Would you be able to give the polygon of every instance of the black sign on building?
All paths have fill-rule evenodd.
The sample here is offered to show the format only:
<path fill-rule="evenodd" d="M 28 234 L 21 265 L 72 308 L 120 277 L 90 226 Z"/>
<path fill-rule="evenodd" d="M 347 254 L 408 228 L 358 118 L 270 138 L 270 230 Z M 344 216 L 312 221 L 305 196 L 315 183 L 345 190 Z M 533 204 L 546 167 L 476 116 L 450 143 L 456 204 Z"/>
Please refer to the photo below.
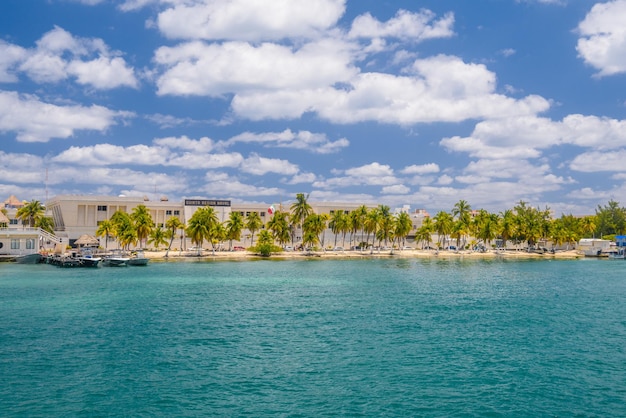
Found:
<path fill-rule="evenodd" d="M 214 200 L 200 199 L 185 199 L 184 204 L 186 206 L 198 206 L 229 207 L 232 205 L 230 200 Z"/>

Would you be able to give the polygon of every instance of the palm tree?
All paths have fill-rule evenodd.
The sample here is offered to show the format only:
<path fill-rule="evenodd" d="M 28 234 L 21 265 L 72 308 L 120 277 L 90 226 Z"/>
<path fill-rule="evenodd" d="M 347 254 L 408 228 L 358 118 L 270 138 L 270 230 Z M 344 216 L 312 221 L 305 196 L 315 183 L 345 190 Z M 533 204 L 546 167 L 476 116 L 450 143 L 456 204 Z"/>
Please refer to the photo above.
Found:
<path fill-rule="evenodd" d="M 290 206 L 291 212 L 291 218 L 296 228 L 300 227 L 303 231 L 303 225 L 306 218 L 313 213 L 312 206 L 307 202 L 309 194 L 305 196 L 303 193 L 298 193 L 296 196 L 296 201 Z"/>
<path fill-rule="evenodd" d="M 509 240 L 516 234 L 515 224 L 515 214 L 510 208 L 501 213 L 500 233 L 503 243 L 502 242 L 503 248 L 506 248 L 507 242 Z"/>
<path fill-rule="evenodd" d="M 459 200 L 453 207 L 452 214 L 456 219 L 460 220 L 466 224 L 469 224 L 470 215 L 471 207 L 467 201 L 463 200 Z"/>
<path fill-rule="evenodd" d="M 422 242 L 422 249 L 424 249 L 424 241 L 430 248 L 430 243 L 432 239 L 432 234 L 435 230 L 435 225 L 430 217 L 426 217 L 423 221 L 421 227 L 417 230 L 416 235 L 416 239 Z"/>
<path fill-rule="evenodd" d="M 118 210 L 111 216 L 110 220 L 113 226 L 113 236 L 115 236 L 117 240 L 119 245 L 123 248 L 127 245 L 136 240 L 137 236 L 134 226 L 130 217 L 127 213 L 119 210 Z"/>
<path fill-rule="evenodd" d="M 144 245 L 144 241 L 150 234 L 154 226 L 154 223 L 150 214 L 146 206 L 144 205 L 139 205 L 132 209 L 132 212 L 130 216 L 133 222 L 140 245 L 142 248 Z"/>
<path fill-rule="evenodd" d="M 209 240 L 212 246 L 212 254 L 215 255 L 216 247 L 220 245 L 227 237 L 227 231 L 225 225 L 217 221 L 213 224 L 209 232 L 210 232 Z M 217 216 L 216 219 L 217 220 Z"/>
<path fill-rule="evenodd" d="M 362 219 L 358 211 L 359 210 L 354 210 L 349 213 L 347 222 L 346 226 L 350 233 L 350 239 L 349 243 L 351 247 L 356 235 L 357 231 L 362 228 Z"/>
<path fill-rule="evenodd" d="M 34 227 L 36 220 L 43 216 L 45 211 L 45 207 L 37 200 L 33 200 L 19 209 L 16 214 L 17 218 L 21 220 L 23 224 L 27 223 L 29 227 Z"/>
<path fill-rule="evenodd" d="M 475 237 L 483 241 L 486 247 L 490 247 L 492 240 L 496 238 L 500 230 L 500 219 L 498 215 L 489 213 L 485 210 L 481 210 L 476 218 L 477 222 L 475 233 Z"/>
<path fill-rule="evenodd" d="M 373 209 L 369 210 L 364 220 L 364 230 L 367 234 L 366 241 L 369 246 L 369 235 L 373 233 L 373 239 L 371 251 L 372 254 L 374 246 L 376 237 L 381 217 L 381 214 L 377 207 Z"/>
<path fill-rule="evenodd" d="M 580 221 L 580 226 L 583 236 L 587 236 L 592 235 L 592 238 L 595 238 L 596 222 L 596 217 L 594 216 L 584 216 Z"/>
<path fill-rule="evenodd" d="M 186 230 L 187 234 L 198 249 L 198 254 L 200 253 L 204 239 L 208 240 L 213 245 L 213 240 L 215 233 L 214 228 L 219 222 L 215 209 L 209 206 L 205 206 L 196 210 L 189 220 Z"/>
<path fill-rule="evenodd" d="M 46 216 L 41 216 L 36 219 L 35 224 L 34 226 L 48 232 L 52 234 L 54 234 L 54 222 L 52 217 Z"/>
<path fill-rule="evenodd" d="M 250 246 L 253 246 L 254 237 L 254 233 L 263 227 L 263 223 L 258 213 L 256 212 L 251 212 L 247 217 L 245 224 L 245 227 L 250 231 L 251 235 L 251 242 Z"/>
<path fill-rule="evenodd" d="M 97 231 L 96 232 L 96 236 L 99 237 L 104 236 L 105 238 L 105 251 L 108 250 L 108 241 L 109 237 L 113 234 L 115 229 L 114 226 L 113 222 L 110 220 L 105 220 L 100 222 L 99 222 Z"/>
<path fill-rule="evenodd" d="M 148 244 L 152 244 L 157 251 L 159 247 L 168 243 L 166 237 L 167 233 L 162 228 L 158 227 L 153 229 L 150 233 L 149 238 L 147 242 Z"/>
<path fill-rule="evenodd" d="M 303 227 L 303 236 L 307 235 L 309 237 L 308 241 L 311 241 L 311 234 L 316 236 L 315 241 L 319 243 L 324 250 L 324 241 L 323 234 L 326 227 L 326 223 L 328 219 L 328 214 L 311 214 L 304 220 Z"/>
<path fill-rule="evenodd" d="M 357 230 L 361 230 L 361 239 L 365 233 L 365 220 L 369 211 L 366 205 L 361 205 L 354 211 L 356 215 L 355 214 L 354 226 L 351 220 L 351 227 L 355 227 L 354 232 L 355 234 Z"/>
<path fill-rule="evenodd" d="M 467 201 L 463 200 L 459 200 L 454 206 L 452 212 L 453 218 L 455 218 L 456 222 L 453 228 L 457 240 L 456 245 L 458 250 L 460 246 L 460 239 L 462 238 L 464 242 L 462 247 L 465 247 L 465 237 L 469 231 L 471 221 L 470 217 L 471 207 Z"/>
<path fill-rule="evenodd" d="M 379 231 L 378 235 L 379 245 L 383 240 L 387 246 L 389 240 L 392 238 L 392 234 L 394 227 L 394 220 L 392 216 L 390 211 L 390 207 L 385 205 L 379 205 L 377 209 L 379 213 L 380 217 L 378 224 Z"/>
<path fill-rule="evenodd" d="M 446 240 L 448 234 L 450 234 L 452 230 L 453 220 L 452 216 L 448 213 L 444 211 L 441 211 L 433 218 L 435 223 L 435 230 L 438 235 L 438 246 L 441 247 Z"/>
<path fill-rule="evenodd" d="M 288 219 L 288 213 L 281 211 L 276 211 L 268 223 L 267 224 L 268 231 L 271 231 L 273 239 L 281 245 L 281 246 L 289 242 L 291 238 L 291 231 Z"/>
<path fill-rule="evenodd" d="M 244 222 L 243 217 L 241 213 L 237 211 L 232 211 L 229 216 L 229 218 L 226 223 L 226 237 L 229 241 L 229 250 L 232 250 L 232 246 L 233 240 L 239 241 L 241 237 L 241 233 L 244 226 Z"/>
<path fill-rule="evenodd" d="M 401 212 L 396 217 L 394 234 L 397 238 L 402 240 L 402 246 L 406 245 L 406 238 L 409 234 L 413 226 L 411 218 L 409 214 L 405 212 Z"/>
<path fill-rule="evenodd" d="M 179 229 L 184 229 L 184 225 L 178 217 L 171 217 L 166 221 L 165 225 L 167 229 L 167 235 L 170 239 L 168 247 L 165 256 L 167 258 L 177 231 Z M 182 249 L 182 242 L 181 247 Z"/>
<path fill-rule="evenodd" d="M 337 238 L 339 234 L 345 229 L 345 225 L 347 225 L 347 215 L 345 215 L 343 211 L 337 210 L 332 214 L 329 222 L 329 226 L 334 235 L 334 246 L 337 247 Z"/>

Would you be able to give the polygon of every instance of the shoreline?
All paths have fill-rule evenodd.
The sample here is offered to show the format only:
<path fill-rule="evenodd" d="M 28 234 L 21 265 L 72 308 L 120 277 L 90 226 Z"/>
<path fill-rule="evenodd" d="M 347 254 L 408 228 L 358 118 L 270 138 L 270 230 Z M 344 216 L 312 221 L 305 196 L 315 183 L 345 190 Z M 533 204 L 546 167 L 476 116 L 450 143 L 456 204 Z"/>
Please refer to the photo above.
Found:
<path fill-rule="evenodd" d="M 389 250 L 369 252 L 370 251 L 316 251 L 312 252 L 290 251 L 275 253 L 268 257 L 264 257 L 249 251 L 218 251 L 214 253 L 210 250 L 204 250 L 201 255 L 188 251 L 169 250 L 169 256 L 165 257 L 166 251 L 144 251 L 146 258 L 157 261 L 182 260 L 231 260 L 262 259 L 304 259 L 315 258 L 332 259 L 401 258 L 461 259 L 465 258 L 478 259 L 562 259 L 580 259 L 586 257 L 576 250 L 558 251 L 554 253 L 531 253 L 517 250 L 499 252 L 493 251 L 480 252 L 470 251 L 458 251 L 444 250 L 440 251 L 430 250 L 394 250 L 392 254 Z"/>

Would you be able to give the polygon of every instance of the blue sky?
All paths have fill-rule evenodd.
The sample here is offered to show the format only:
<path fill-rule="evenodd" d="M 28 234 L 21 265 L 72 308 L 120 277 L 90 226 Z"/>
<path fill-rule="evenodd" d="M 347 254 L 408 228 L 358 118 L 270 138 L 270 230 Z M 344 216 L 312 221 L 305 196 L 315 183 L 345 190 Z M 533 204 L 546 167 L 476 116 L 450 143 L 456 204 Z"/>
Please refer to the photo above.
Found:
<path fill-rule="evenodd" d="M 3 0 L 0 11 L 0 195 L 42 200 L 60 194 L 145 195 L 152 199 L 165 195 L 171 200 L 196 197 L 231 199 L 242 202 L 288 203 L 299 192 L 310 194 L 310 201 L 344 201 L 424 208 L 430 211 L 448 210 L 462 198 L 474 208 L 497 212 L 513 207 L 519 200 L 560 213 L 589 214 L 612 198 L 626 205 L 626 0 L 455 0 L 306 0 Z"/>

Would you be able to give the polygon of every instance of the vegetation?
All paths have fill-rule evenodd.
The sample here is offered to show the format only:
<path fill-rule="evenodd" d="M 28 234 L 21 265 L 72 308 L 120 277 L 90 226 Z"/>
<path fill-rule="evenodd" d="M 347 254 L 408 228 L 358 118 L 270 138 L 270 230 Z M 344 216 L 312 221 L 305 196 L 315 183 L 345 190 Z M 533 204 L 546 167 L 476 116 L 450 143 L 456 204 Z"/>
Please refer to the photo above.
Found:
<path fill-rule="evenodd" d="M 28 225 L 29 227 L 40 228 L 50 233 L 54 233 L 54 223 L 51 217 L 45 217 L 45 207 L 37 200 L 33 200 L 19 209 L 16 214 L 17 218 L 21 220 L 23 225 Z"/>
<path fill-rule="evenodd" d="M 250 249 L 266 256 L 282 250 L 290 242 L 299 250 L 336 248 L 339 243 L 371 252 L 375 250 L 401 248 L 405 246 L 407 237 L 413 238 L 419 248 L 481 249 L 511 246 L 526 250 L 547 246 L 571 248 L 582 238 L 604 237 L 609 238 L 626 233 L 626 209 L 613 199 L 604 206 L 598 206 L 595 215 L 576 217 L 571 214 L 563 214 L 558 218 L 553 218 L 550 208 L 533 207 L 521 200 L 512 208 L 499 213 L 491 213 L 483 209 L 473 210 L 467 201 L 459 200 L 450 211 L 438 211 L 434 217 L 425 217 L 416 229 L 409 213 L 393 213 L 388 206 L 367 207 L 363 205 L 351 211 L 337 210 L 327 214 L 314 212 L 305 195 L 299 192 L 289 211 L 278 209 L 265 225 L 258 212 L 251 212 L 244 217 L 241 212 L 232 212 L 225 222 L 220 222 L 213 207 L 198 208 L 185 226 L 177 217 L 168 218 L 164 229 L 155 226 L 147 208 L 141 205 L 133 209 L 131 214 L 118 211 L 108 220 L 100 222 L 95 235 L 105 237 L 105 247 L 113 237 L 123 249 L 146 242 L 157 248 L 167 245 L 167 255 L 176 237 L 180 237 L 180 249 L 185 236 L 191 239 L 194 246 L 201 248 L 207 241 L 215 252 L 227 240 L 232 251 L 233 243 L 242 241 L 242 233 L 246 232 L 250 238 Z M 43 206 L 34 200 L 19 211 L 18 216 L 25 223 L 47 229 Z M 333 241 L 326 243 L 328 229 L 333 235 Z M 258 242 L 255 246 L 255 235 L 259 230 Z M 300 236 L 295 241 L 297 229 Z"/>

